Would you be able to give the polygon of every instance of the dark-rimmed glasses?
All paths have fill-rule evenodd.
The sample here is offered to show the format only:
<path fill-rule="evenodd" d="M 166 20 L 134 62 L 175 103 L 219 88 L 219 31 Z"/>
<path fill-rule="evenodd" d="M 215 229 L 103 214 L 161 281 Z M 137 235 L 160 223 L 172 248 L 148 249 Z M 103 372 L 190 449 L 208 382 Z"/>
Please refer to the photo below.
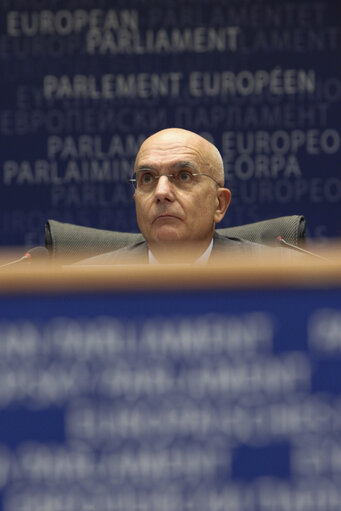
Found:
<path fill-rule="evenodd" d="M 181 170 L 168 174 L 157 174 L 149 170 L 140 170 L 136 172 L 136 178 L 129 179 L 129 182 L 133 185 L 135 189 L 144 192 L 149 192 L 156 188 L 159 179 L 163 176 L 167 177 L 170 182 L 180 189 L 189 190 L 198 182 L 201 176 L 207 177 L 214 181 L 219 188 L 220 184 L 210 175 L 203 173 L 193 173 L 188 170 Z"/>

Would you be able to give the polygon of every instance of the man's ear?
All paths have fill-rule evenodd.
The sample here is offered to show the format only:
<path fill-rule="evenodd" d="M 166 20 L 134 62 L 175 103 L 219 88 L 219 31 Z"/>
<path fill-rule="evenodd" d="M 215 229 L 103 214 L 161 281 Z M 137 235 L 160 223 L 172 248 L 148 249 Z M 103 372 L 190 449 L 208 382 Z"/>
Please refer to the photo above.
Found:
<path fill-rule="evenodd" d="M 231 192 L 229 189 L 225 188 L 219 188 L 217 192 L 217 198 L 218 202 L 214 217 L 215 224 L 221 221 L 225 215 L 231 200 Z"/>

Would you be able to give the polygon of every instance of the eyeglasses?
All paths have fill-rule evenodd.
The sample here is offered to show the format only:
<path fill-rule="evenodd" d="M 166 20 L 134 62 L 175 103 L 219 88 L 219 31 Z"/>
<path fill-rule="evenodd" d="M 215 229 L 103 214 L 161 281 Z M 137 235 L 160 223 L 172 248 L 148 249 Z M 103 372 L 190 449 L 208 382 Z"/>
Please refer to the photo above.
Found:
<path fill-rule="evenodd" d="M 210 175 L 203 173 L 193 173 L 187 170 L 180 170 L 171 174 L 156 174 L 148 170 L 141 170 L 136 172 L 136 178 L 129 179 L 129 181 L 134 187 L 136 189 L 143 192 L 149 192 L 156 188 L 158 181 L 162 176 L 167 177 L 170 182 L 180 189 L 189 190 L 198 182 L 201 176 L 207 177 L 214 181 L 219 188 L 220 184 Z"/>

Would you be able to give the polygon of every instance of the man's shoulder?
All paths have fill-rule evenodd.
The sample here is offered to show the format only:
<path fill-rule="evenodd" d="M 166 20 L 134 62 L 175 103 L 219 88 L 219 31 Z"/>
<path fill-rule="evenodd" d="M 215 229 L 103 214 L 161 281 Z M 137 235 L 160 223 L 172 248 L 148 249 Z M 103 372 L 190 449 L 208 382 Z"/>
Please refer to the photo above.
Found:
<path fill-rule="evenodd" d="M 279 247 L 273 247 L 268 245 L 252 242 L 248 240 L 240 238 L 234 237 L 225 236 L 215 232 L 214 237 L 214 243 L 212 253 L 212 255 L 217 256 L 229 253 L 232 254 L 236 252 L 240 253 L 241 252 L 246 254 L 258 256 L 261 255 L 274 254 L 283 255 L 283 253 L 288 253 L 288 251 L 283 249 Z"/>
<path fill-rule="evenodd" d="M 215 241 L 213 246 L 214 250 L 220 249 L 225 250 L 223 249 L 229 250 L 227 249 L 236 250 L 261 250 L 264 248 L 269 248 L 264 245 L 253 242 L 242 238 L 232 237 L 222 235 L 215 231 L 213 239 Z"/>
<path fill-rule="evenodd" d="M 108 252 L 82 260 L 76 263 L 78 265 L 104 265 L 123 264 L 140 263 L 144 263 L 148 262 L 148 247 L 146 241 L 142 241 L 132 244 L 114 251 Z"/>

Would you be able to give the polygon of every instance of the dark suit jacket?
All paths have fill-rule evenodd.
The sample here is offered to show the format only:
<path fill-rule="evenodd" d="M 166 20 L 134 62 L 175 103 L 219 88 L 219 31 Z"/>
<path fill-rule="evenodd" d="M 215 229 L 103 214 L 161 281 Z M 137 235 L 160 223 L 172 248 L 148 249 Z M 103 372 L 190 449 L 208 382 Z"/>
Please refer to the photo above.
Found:
<path fill-rule="evenodd" d="M 98 255 L 81 261 L 75 264 L 84 265 L 112 265 L 117 264 L 148 263 L 148 246 L 146 241 L 141 241 L 118 250 Z M 238 238 L 222 236 L 215 232 L 213 239 L 213 246 L 209 261 L 212 262 L 221 255 L 226 254 L 240 253 L 241 252 L 255 255 L 259 255 L 266 251 L 279 250 Z"/>

